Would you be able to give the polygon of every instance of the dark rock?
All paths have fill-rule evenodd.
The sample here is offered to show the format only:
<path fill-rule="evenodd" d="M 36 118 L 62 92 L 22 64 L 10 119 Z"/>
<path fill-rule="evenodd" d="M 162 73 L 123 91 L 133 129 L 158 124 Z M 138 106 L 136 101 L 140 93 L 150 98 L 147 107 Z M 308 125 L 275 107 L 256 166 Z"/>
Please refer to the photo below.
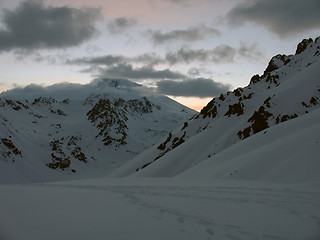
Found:
<path fill-rule="evenodd" d="M 257 112 L 256 110 L 253 115 L 248 119 L 248 122 L 252 122 L 252 129 L 254 134 L 263 130 L 269 127 L 268 125 L 268 121 L 267 121 L 269 117 L 273 116 L 272 114 L 265 110 L 265 109 L 262 105 Z"/>
<path fill-rule="evenodd" d="M 244 139 L 250 136 L 251 131 L 252 129 L 253 134 L 255 134 L 269 127 L 268 122 L 268 118 L 274 115 L 267 111 L 266 111 L 264 107 L 262 106 L 261 106 L 258 111 L 255 111 L 252 116 L 247 121 L 253 123 L 248 127 L 243 130 L 238 132 L 237 134 L 240 139 Z"/>
<path fill-rule="evenodd" d="M 236 103 L 232 105 L 229 105 L 229 109 L 228 110 L 225 114 L 225 116 L 231 117 L 229 116 L 234 115 L 235 115 L 239 116 L 243 114 L 243 112 L 244 104 L 240 102 Z"/>
<path fill-rule="evenodd" d="M 266 105 L 266 107 L 270 108 L 271 107 L 270 103 L 271 97 L 269 97 L 264 101 L 264 105 Z"/>
<path fill-rule="evenodd" d="M 14 155 L 18 155 L 22 156 L 21 151 L 19 151 L 19 149 L 15 146 L 11 140 L 6 138 L 2 138 L 1 141 L 10 151 L 6 153 L 9 153 L 10 152 L 9 156 L 11 153 L 11 151 Z"/>
<path fill-rule="evenodd" d="M 233 91 L 233 92 L 236 97 L 240 97 L 241 95 L 241 93 L 243 90 L 239 88 L 238 88 Z"/>
<path fill-rule="evenodd" d="M 224 101 L 225 99 L 225 98 L 223 94 L 221 94 L 220 93 L 219 100 Z"/>
<path fill-rule="evenodd" d="M 214 118 L 216 117 L 218 112 L 217 110 L 217 106 L 215 104 L 215 99 L 213 99 L 200 111 L 200 115 L 202 115 L 204 119 L 205 118 L 208 116 Z"/>
<path fill-rule="evenodd" d="M 309 44 L 313 42 L 312 38 L 308 38 L 310 39 L 305 39 L 297 45 L 296 53 L 295 53 L 296 55 L 301 53 L 306 49 Z"/>
<path fill-rule="evenodd" d="M 249 84 L 249 85 L 253 84 L 251 85 L 255 84 L 260 81 L 260 76 L 257 74 L 253 76 L 252 77 Z"/>
<path fill-rule="evenodd" d="M 166 140 L 157 147 L 157 149 L 162 150 L 164 150 L 166 148 L 166 144 L 170 141 L 172 137 L 172 133 L 170 132 Z"/>
<path fill-rule="evenodd" d="M 184 122 L 184 125 L 181 130 L 182 132 L 187 126 L 188 128 L 188 122 Z"/>
<path fill-rule="evenodd" d="M 282 115 L 277 116 L 276 120 L 276 124 L 278 124 L 297 117 L 299 116 L 297 114 L 293 114 L 291 115 L 284 115 L 280 116 Z"/>

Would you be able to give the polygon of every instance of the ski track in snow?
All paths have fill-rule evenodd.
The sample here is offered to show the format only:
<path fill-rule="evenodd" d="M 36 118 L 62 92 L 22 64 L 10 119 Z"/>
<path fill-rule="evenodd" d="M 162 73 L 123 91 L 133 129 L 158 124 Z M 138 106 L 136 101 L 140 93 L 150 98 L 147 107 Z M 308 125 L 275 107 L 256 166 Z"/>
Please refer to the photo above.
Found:
<path fill-rule="evenodd" d="M 204 236 L 206 237 L 197 239 L 294 239 L 318 239 L 320 235 L 301 238 L 282 229 L 288 229 L 293 231 L 310 226 L 320 229 L 320 192 L 311 192 L 302 190 L 284 189 L 239 187 L 210 187 L 144 186 L 111 186 L 60 184 L 40 184 L 39 187 L 60 188 L 69 188 L 81 190 L 100 191 L 104 192 L 109 195 L 140 211 L 149 213 L 153 216 L 155 223 L 165 222 L 172 218 L 181 233 L 181 239 L 193 239 L 198 236 Z M 274 228 L 278 223 L 282 224 L 277 231 Z M 241 214 L 246 214 L 246 216 L 241 216 Z"/>

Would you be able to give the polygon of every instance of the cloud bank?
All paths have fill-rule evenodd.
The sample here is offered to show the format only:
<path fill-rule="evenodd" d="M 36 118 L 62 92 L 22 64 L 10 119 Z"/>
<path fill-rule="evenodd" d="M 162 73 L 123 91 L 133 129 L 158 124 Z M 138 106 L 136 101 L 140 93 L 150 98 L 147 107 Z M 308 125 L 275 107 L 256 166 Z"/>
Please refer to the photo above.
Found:
<path fill-rule="evenodd" d="M 265 57 L 258 48 L 258 45 L 254 43 L 249 45 L 240 42 L 240 46 L 235 48 L 228 45 L 220 45 L 212 49 L 191 49 L 186 47 L 182 47 L 176 51 L 169 51 L 163 57 L 154 53 L 147 53 L 135 56 L 136 57 L 126 57 L 122 55 L 108 55 L 93 57 L 86 57 L 73 59 L 65 61 L 67 64 L 82 65 L 90 65 L 94 70 L 96 66 L 102 66 L 111 67 L 110 71 L 106 69 L 105 73 L 115 73 L 115 71 L 126 73 L 125 75 L 121 74 L 121 77 L 126 77 L 131 78 L 128 74 L 134 70 L 130 63 L 144 64 L 149 67 L 144 68 L 150 69 L 154 66 L 162 64 L 172 65 L 177 64 L 189 64 L 194 62 L 209 63 L 213 62 L 218 64 L 223 63 L 234 63 L 238 57 L 245 58 L 250 61 L 255 61 Z"/>
<path fill-rule="evenodd" d="M 105 69 L 101 69 L 100 71 L 100 75 L 104 77 L 115 78 L 125 78 L 137 80 L 154 79 L 181 79 L 185 76 L 177 72 L 174 72 L 168 69 L 161 70 L 157 70 L 150 66 L 144 66 L 140 68 L 135 68 L 130 64 L 118 64 L 118 65 Z"/>
<path fill-rule="evenodd" d="M 228 13 L 227 17 L 232 25 L 238 25 L 247 22 L 253 22 L 265 26 L 274 33 L 281 37 L 286 37 L 295 33 L 299 33 L 314 29 L 320 29 L 320 0 L 280 0 L 282 1 L 274 0 L 253 0 L 239 4 Z"/>
<path fill-rule="evenodd" d="M 207 97 L 213 97 L 228 91 L 232 86 L 213 81 L 212 79 L 199 78 L 197 79 L 192 79 L 185 81 L 179 81 L 181 82 L 170 80 L 166 80 L 157 82 L 157 90 L 161 93 L 173 96 L 194 97 L 206 98 Z"/>
<path fill-rule="evenodd" d="M 112 65 L 123 62 L 127 60 L 128 59 L 123 56 L 115 55 L 104 55 L 106 56 L 101 56 L 89 58 L 88 57 L 80 58 L 69 60 L 66 61 L 67 64 L 84 65 L 105 65 L 107 66 Z"/>
<path fill-rule="evenodd" d="M 4 26 L 4 28 L 0 30 L 0 51 L 9 51 L 13 49 L 18 49 L 31 50 L 39 48 L 63 48 L 76 46 L 92 38 L 97 32 L 94 24 L 100 16 L 100 10 L 92 8 L 84 8 L 80 9 L 68 7 L 58 7 L 46 6 L 40 1 L 34 1 L 32 0 L 23 2 L 14 10 L 5 10 L 2 15 L 1 22 Z"/>
<path fill-rule="evenodd" d="M 121 94 L 125 96 L 132 97 L 134 98 L 142 94 L 147 94 L 151 95 L 152 90 L 135 83 L 128 80 L 122 79 L 110 79 L 106 78 L 102 79 L 100 78 L 92 80 L 89 84 L 64 83 L 60 83 L 49 86 L 43 86 L 35 84 L 31 84 L 25 87 L 18 87 L 7 91 L 0 94 L 0 97 L 5 97 L 13 99 L 17 99 L 21 100 L 26 99 L 32 102 L 35 98 L 42 97 L 52 97 L 58 100 L 63 100 L 67 98 L 74 100 L 82 100 L 92 95 L 101 94 Z"/>
<path fill-rule="evenodd" d="M 239 48 L 235 48 L 228 45 L 220 45 L 212 49 L 193 49 L 182 47 L 178 51 L 174 52 L 168 52 L 165 58 L 166 62 L 170 64 L 186 63 L 188 64 L 195 61 L 204 63 L 211 62 L 219 64 L 222 63 L 234 63 L 237 57 L 241 57 L 245 58 L 249 60 L 256 60 L 264 56 L 258 49 L 257 44 L 247 45 L 241 42 Z"/>
<path fill-rule="evenodd" d="M 141 96 L 156 96 L 159 94 L 164 94 L 173 96 L 194 97 L 198 97 L 203 98 L 216 96 L 229 90 L 232 86 L 216 82 L 211 79 L 200 78 L 194 79 L 189 79 L 184 81 L 166 80 L 159 80 L 156 84 L 156 88 L 148 88 L 125 79 L 103 78 L 98 78 L 88 84 L 60 83 L 45 87 L 37 84 L 31 84 L 23 88 L 19 87 L 9 90 L 0 94 L 0 97 L 5 97 L 15 99 L 27 99 L 31 101 L 39 97 L 52 97 L 60 101 L 68 98 L 74 100 L 82 100 L 93 94 L 124 94 L 129 97 L 127 98 Z"/>
<path fill-rule="evenodd" d="M 213 62 L 217 63 L 226 62 L 234 62 L 234 58 L 236 54 L 236 50 L 233 48 L 229 46 L 225 45 L 221 45 L 216 47 L 212 50 L 197 49 L 181 48 L 176 52 L 170 52 L 166 54 L 166 59 L 170 64 L 185 63 L 190 63 L 194 61 L 205 62 Z"/>

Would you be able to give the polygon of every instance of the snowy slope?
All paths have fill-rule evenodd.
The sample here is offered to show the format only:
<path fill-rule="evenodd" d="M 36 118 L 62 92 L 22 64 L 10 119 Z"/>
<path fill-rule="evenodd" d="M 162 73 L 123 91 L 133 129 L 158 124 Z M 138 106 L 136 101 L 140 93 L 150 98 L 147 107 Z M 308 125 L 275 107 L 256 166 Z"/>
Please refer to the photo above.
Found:
<path fill-rule="evenodd" d="M 295 183 L 304 182 L 320 181 L 320 176 L 318 171 L 320 168 L 319 154 L 320 156 L 320 108 L 307 114 L 287 122 L 280 124 L 231 146 L 218 154 L 208 159 L 196 166 L 182 173 L 177 177 L 188 178 L 208 178 L 223 179 L 246 180 L 255 180 L 273 182 Z"/>
<path fill-rule="evenodd" d="M 311 39 L 302 41 L 298 46 L 295 56 L 278 55 L 272 58 L 262 76 L 257 75 L 253 76 L 248 87 L 240 88 L 226 94 L 222 94 L 218 97 L 213 99 L 201 112 L 178 129 L 172 132 L 159 143 L 139 155 L 122 167 L 111 174 L 111 176 L 125 176 L 129 175 L 138 176 L 175 176 L 187 170 L 204 161 L 208 162 L 213 161 L 219 153 L 228 152 L 228 148 L 238 145 L 243 141 L 249 139 L 256 133 L 262 133 L 268 129 L 279 124 L 284 125 L 292 119 L 311 114 L 315 110 L 319 108 L 320 90 L 320 40 L 318 37 L 315 41 Z M 298 146 L 299 136 L 307 142 L 308 134 L 304 136 L 304 130 L 301 130 L 301 134 L 291 136 L 284 134 L 283 138 L 284 144 L 292 148 L 280 149 L 267 148 L 263 151 L 276 151 L 273 156 L 279 158 L 285 155 L 287 151 L 295 151 L 294 146 Z M 301 145 L 298 149 L 305 152 L 311 151 L 309 155 L 319 154 L 317 147 L 309 149 L 307 145 Z M 265 145 L 265 139 L 263 138 L 255 144 L 248 145 L 243 149 L 259 148 Z M 303 128 L 308 133 L 307 125 L 299 122 L 295 128 Z M 294 144 L 287 140 L 295 137 Z M 274 135 L 275 139 L 268 141 L 275 141 L 280 136 Z M 235 162 L 237 156 L 231 155 Z M 265 179 L 272 179 L 271 175 Z M 279 170 L 278 175 L 283 174 Z M 318 130 L 316 125 L 314 130 Z M 311 164 L 317 163 L 313 161 Z"/>
<path fill-rule="evenodd" d="M 24 89 L 15 89 L 0 95 L 0 182 L 14 182 L 55 180 L 69 177 L 81 177 L 105 175 L 161 139 L 170 131 L 194 115 L 195 112 L 164 96 L 151 96 L 152 93 L 141 86 L 127 80 L 101 79 L 86 85 L 57 85 L 45 88 L 29 86 Z"/>
<path fill-rule="evenodd" d="M 45 184 L 0 185 L 0 240 L 43 240 L 70 239 L 85 240 L 89 239 L 136 240 L 161 240 L 165 239 L 186 240 L 202 239 L 213 240 L 217 239 L 230 240 L 236 239 L 243 240 L 268 240 L 272 239 L 293 240 L 300 240 L 305 239 L 318 240 L 320 236 L 320 229 L 319 184 L 270 184 L 259 182 L 236 181 L 224 180 L 206 181 L 180 179 L 142 178 L 129 178 L 111 179 L 104 178 L 97 179 Z"/>

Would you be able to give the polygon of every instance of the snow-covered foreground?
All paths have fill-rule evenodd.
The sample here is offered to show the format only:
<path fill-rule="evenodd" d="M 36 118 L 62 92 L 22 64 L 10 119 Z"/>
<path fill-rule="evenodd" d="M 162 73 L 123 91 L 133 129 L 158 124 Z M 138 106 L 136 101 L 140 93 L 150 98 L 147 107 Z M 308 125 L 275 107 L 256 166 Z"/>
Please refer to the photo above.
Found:
<path fill-rule="evenodd" d="M 131 178 L 113 179 L 104 178 L 87 180 L 40 184 L 16 185 L 1 185 L 0 212 L 0 240 L 75 239 L 79 240 L 96 239 L 162 239 L 260 239 L 320 239 L 320 187 L 319 183 L 297 184 L 278 184 L 259 182 L 222 180 L 202 181 L 192 181 L 170 178 Z"/>

